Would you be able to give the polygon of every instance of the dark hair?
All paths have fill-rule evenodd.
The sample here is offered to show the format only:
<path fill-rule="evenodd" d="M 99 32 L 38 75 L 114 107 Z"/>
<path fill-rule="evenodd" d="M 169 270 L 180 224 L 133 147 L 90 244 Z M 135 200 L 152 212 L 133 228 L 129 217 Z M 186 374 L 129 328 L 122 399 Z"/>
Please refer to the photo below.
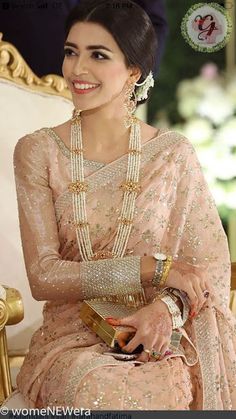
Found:
<path fill-rule="evenodd" d="M 79 5 L 72 9 L 66 20 L 65 27 L 65 37 L 66 39 L 72 26 L 78 22 L 89 22 L 98 23 L 111 33 L 124 55 L 127 67 L 135 66 L 139 68 L 142 74 L 138 82 L 143 82 L 148 75 L 154 68 L 155 58 L 157 46 L 157 41 L 156 34 L 151 21 L 149 17 L 142 8 L 131 0 L 82 0 Z M 137 103 L 138 105 L 146 102 L 147 98 Z"/>

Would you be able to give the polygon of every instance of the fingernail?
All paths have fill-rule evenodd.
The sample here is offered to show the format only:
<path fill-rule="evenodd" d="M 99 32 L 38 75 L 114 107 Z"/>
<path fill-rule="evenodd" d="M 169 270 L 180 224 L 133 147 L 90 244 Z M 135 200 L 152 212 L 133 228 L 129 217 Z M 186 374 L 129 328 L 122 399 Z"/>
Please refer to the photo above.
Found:
<path fill-rule="evenodd" d="M 168 350 L 168 351 L 165 352 L 165 356 L 167 356 L 173 354 L 173 352 Z"/>
<path fill-rule="evenodd" d="M 190 315 L 191 318 L 195 317 L 196 313 L 197 312 L 191 312 Z"/>
<path fill-rule="evenodd" d="M 117 320 L 112 317 L 108 317 L 104 319 L 107 321 L 112 320 Z"/>
<path fill-rule="evenodd" d="M 106 321 L 110 324 L 115 325 L 119 325 L 119 323 L 120 325 L 119 320 L 111 318 L 107 318 Z"/>

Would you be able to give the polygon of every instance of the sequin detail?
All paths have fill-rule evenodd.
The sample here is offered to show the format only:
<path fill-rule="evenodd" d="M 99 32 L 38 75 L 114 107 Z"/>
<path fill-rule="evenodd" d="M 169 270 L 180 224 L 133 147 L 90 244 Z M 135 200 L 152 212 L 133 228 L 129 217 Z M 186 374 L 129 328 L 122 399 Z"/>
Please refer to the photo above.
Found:
<path fill-rule="evenodd" d="M 64 156 L 70 159 L 70 157 L 71 151 L 70 151 L 62 140 L 56 133 L 53 129 L 49 128 L 44 128 L 43 130 L 56 142 Z M 105 166 L 105 164 L 103 163 L 98 162 L 90 160 L 84 159 L 84 165 L 87 167 L 98 169 Z"/>
<path fill-rule="evenodd" d="M 111 357 L 103 355 L 95 358 L 91 360 L 83 367 L 82 368 L 81 365 L 76 366 L 73 371 L 65 388 L 65 401 L 68 406 L 73 406 L 77 389 L 83 377 L 95 368 L 106 365 L 119 365 L 121 361 L 115 360 L 111 361 Z"/>
<path fill-rule="evenodd" d="M 214 359 L 214 353 L 213 349 L 215 344 L 214 339 L 208 319 L 203 311 L 200 317 L 199 315 L 195 320 L 194 324 L 196 332 L 197 344 L 198 349 L 199 353 L 199 357 L 201 361 L 201 370 L 203 378 L 203 383 L 204 387 L 203 392 L 204 397 L 203 400 L 203 410 L 218 410 L 217 397 L 217 392 L 216 383 L 214 379 L 215 364 Z"/>
<path fill-rule="evenodd" d="M 91 193 L 94 192 L 101 187 L 102 184 L 105 188 L 108 183 L 114 182 L 114 181 L 120 173 L 124 173 L 127 166 L 127 155 L 121 156 L 121 158 L 117 160 L 116 165 L 110 165 L 104 166 L 103 170 L 98 171 L 86 178 L 86 181 L 88 185 L 88 188 Z M 180 141 L 183 141 L 183 137 L 174 135 L 170 132 L 160 134 L 157 138 L 151 140 L 145 144 L 142 148 L 144 152 L 141 157 L 141 167 L 148 163 L 151 159 L 155 159 L 156 155 L 168 147 Z M 68 191 L 64 191 L 57 199 L 55 203 L 55 209 L 57 220 L 61 217 L 65 207 L 70 203 L 71 199 L 71 195 Z M 50 136 L 52 133 L 47 131 Z M 141 180 L 142 178 L 142 170 L 141 172 Z"/>
<path fill-rule="evenodd" d="M 130 257 L 111 259 L 98 260 L 96 263 L 88 261 L 82 262 L 80 264 L 80 276 L 82 280 L 82 291 L 84 299 L 90 299 L 95 295 L 98 297 L 108 295 L 121 295 L 141 293 L 142 289 L 140 279 L 140 256 L 130 256 Z"/>

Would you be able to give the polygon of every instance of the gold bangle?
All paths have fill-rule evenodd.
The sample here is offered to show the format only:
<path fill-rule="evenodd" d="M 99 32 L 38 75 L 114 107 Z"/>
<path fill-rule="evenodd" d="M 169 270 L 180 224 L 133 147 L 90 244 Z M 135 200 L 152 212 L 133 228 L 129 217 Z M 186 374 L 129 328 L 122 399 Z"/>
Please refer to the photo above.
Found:
<path fill-rule="evenodd" d="M 152 299 L 150 303 L 151 304 L 159 300 L 164 296 L 167 295 L 167 291 L 165 290 L 161 290 L 163 291 L 157 291 Z"/>
<path fill-rule="evenodd" d="M 165 262 L 163 273 L 162 277 L 159 284 L 159 287 L 164 287 L 166 281 L 172 264 L 172 260 L 173 260 L 172 256 L 168 256 L 166 261 Z"/>

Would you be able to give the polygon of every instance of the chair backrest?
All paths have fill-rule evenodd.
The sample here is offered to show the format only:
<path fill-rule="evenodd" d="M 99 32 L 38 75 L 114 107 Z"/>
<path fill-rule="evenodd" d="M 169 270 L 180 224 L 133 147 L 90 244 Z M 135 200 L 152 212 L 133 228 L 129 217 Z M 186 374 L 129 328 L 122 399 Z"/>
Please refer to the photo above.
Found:
<path fill-rule="evenodd" d="M 13 153 L 17 140 L 21 137 L 38 129 L 57 125 L 69 119 L 73 108 L 70 93 L 62 77 L 55 75 L 49 75 L 40 79 L 34 74 L 13 45 L 3 41 L 0 33 L 0 157 L 2 212 L 0 219 L 1 245 L 0 283 L 10 286 L 19 290 L 23 298 L 25 310 L 25 319 L 16 327 L 12 326 L 7 328 L 9 350 L 23 352 L 28 346 L 32 334 L 42 319 L 42 302 L 37 302 L 32 298 L 26 275 L 23 258 L 19 228 L 13 165 Z"/>

